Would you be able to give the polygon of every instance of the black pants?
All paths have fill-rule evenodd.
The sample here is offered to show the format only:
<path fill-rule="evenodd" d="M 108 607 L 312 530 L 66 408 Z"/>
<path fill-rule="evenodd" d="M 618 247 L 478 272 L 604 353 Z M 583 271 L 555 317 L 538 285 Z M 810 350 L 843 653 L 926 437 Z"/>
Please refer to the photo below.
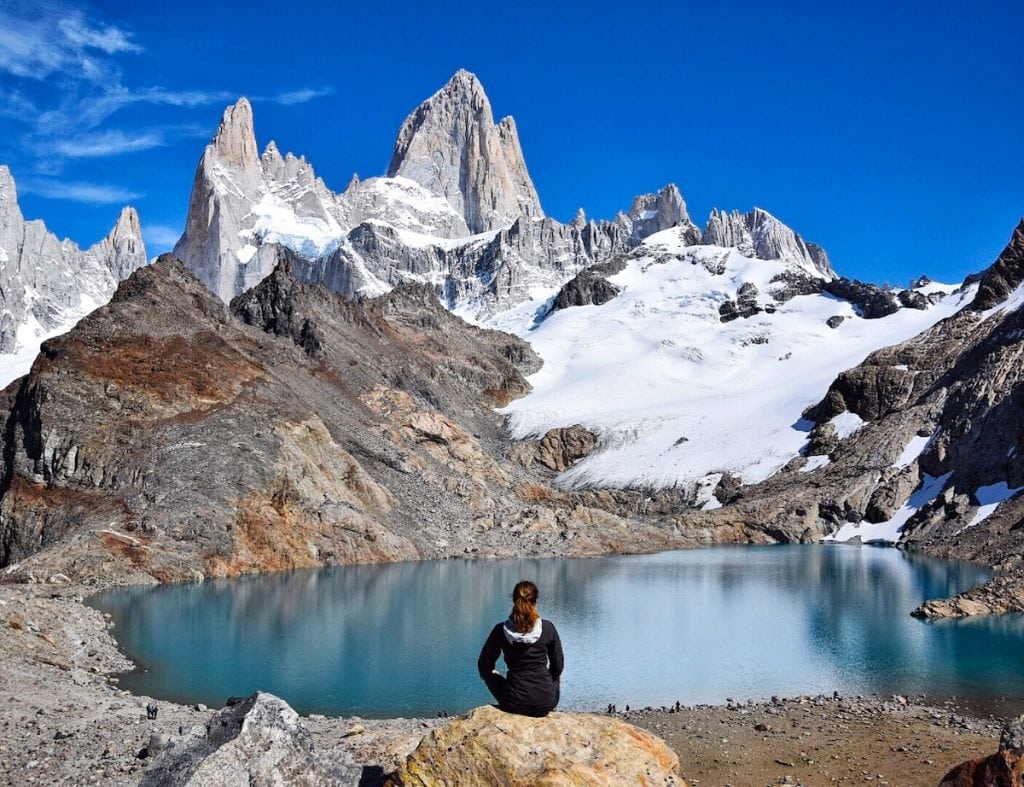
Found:
<path fill-rule="evenodd" d="M 507 680 L 505 676 L 492 672 L 483 677 L 489 690 L 497 702 L 500 709 L 506 712 L 533 717 L 544 717 L 557 706 L 560 696 L 560 680 L 554 680 L 555 687 L 555 699 L 553 705 L 525 706 L 506 702 L 505 697 L 507 686 Z"/>

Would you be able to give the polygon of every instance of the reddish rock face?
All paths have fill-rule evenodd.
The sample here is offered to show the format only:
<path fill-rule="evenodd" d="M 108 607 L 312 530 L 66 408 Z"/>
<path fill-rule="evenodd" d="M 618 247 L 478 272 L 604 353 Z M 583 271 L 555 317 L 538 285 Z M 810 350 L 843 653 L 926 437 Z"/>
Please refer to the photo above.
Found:
<path fill-rule="evenodd" d="M 1024 758 L 1010 751 L 1000 751 L 993 755 L 965 762 L 951 770 L 941 782 L 940 787 L 1019 787 L 1024 784 Z"/>
<path fill-rule="evenodd" d="M 1024 782 L 1024 715 L 1004 726 L 998 752 L 990 756 L 964 762 L 949 772 L 941 782 L 940 787 L 1021 787 Z"/>

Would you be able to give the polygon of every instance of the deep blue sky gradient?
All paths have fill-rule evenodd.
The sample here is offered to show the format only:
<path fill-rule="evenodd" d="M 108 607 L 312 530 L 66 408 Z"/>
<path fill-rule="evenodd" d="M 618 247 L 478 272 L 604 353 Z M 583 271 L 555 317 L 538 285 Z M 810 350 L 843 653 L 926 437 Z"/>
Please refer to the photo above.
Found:
<path fill-rule="evenodd" d="M 1019 99 L 1024 70 L 1024 4 L 1017 0 L 983 2 L 731 3 L 483 2 L 306 3 L 224 2 L 42 4 L 59 45 L 62 19 L 75 18 L 89 31 L 123 31 L 125 46 L 86 46 L 78 54 L 98 61 L 101 74 L 87 79 L 68 66 L 41 77 L 14 73 L 1 54 L 38 15 L 39 4 L 0 0 L 0 161 L 12 165 L 25 214 L 86 245 L 105 235 L 121 207 L 118 192 L 138 207 L 153 253 L 167 249 L 182 225 L 195 164 L 230 98 L 245 94 L 254 101 L 257 139 L 306 156 L 331 188 L 342 190 L 351 176 L 384 174 L 398 127 L 407 114 L 462 66 L 479 75 L 498 115 L 514 114 L 528 166 L 547 213 L 565 222 L 582 206 L 592 218 L 612 217 L 636 195 L 675 181 L 701 225 L 711 208 L 765 208 L 829 252 L 839 272 L 871 281 L 901 283 L 921 273 L 952 282 L 991 263 L 1024 213 L 1024 103 Z M 135 96 L 194 93 L 190 107 L 136 99 L 91 126 L 83 108 L 112 91 Z M 53 155 L 54 142 L 92 142 L 105 139 L 158 139 L 161 144 L 102 156 Z M 102 204 L 52 197 L 63 183 L 99 185 L 112 192 Z"/>

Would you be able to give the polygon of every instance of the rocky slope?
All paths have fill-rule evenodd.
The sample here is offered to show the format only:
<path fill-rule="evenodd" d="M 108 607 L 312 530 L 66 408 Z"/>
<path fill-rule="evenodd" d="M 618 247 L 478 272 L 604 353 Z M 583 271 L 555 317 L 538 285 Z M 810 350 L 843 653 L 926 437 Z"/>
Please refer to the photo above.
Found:
<path fill-rule="evenodd" d="M 1024 596 L 1024 494 L 1024 459 L 1020 450 L 1024 436 L 1022 340 L 1024 327 L 1024 221 L 996 262 L 969 285 L 967 305 L 909 340 L 872 352 L 862 363 L 838 374 L 822 399 L 805 412 L 808 441 L 800 456 L 767 481 L 740 489 L 720 487 L 717 499 L 729 506 L 693 517 L 710 522 L 774 521 L 782 539 L 821 537 L 887 541 L 940 556 L 980 561 L 999 568 L 1004 574 L 983 588 L 972 590 L 955 602 L 932 602 L 919 612 L 924 615 L 960 615 L 1021 609 Z"/>
<path fill-rule="evenodd" d="M 357 302 L 296 282 L 283 263 L 259 286 L 226 306 L 168 254 L 125 281 L 110 304 L 91 314 L 67 335 L 47 342 L 31 373 L 4 391 L 5 445 L 0 478 L 0 565 L 8 579 L 45 580 L 55 575 L 105 581 L 166 581 L 319 565 L 479 554 L 591 554 L 658 549 L 716 540 L 764 539 L 756 530 L 680 532 L 646 500 L 653 517 L 637 518 L 639 495 L 564 494 L 550 486 L 551 469 L 510 455 L 501 417 L 492 410 L 528 390 L 523 375 L 538 368 L 535 355 L 521 339 L 469 326 L 443 308 L 428 287 L 403 286 L 378 299 Z M 568 433 L 537 449 L 541 455 L 573 461 L 582 442 Z"/>
<path fill-rule="evenodd" d="M 84 251 L 70 240 L 59 240 L 40 220 L 26 221 L 19 207 L 15 183 L 8 167 L 0 164 L 0 318 L 0 354 L 37 349 L 42 337 L 67 328 L 90 311 L 109 299 L 119 283 L 147 261 L 138 215 L 132 207 L 124 208 L 111 232 L 102 240 Z"/>

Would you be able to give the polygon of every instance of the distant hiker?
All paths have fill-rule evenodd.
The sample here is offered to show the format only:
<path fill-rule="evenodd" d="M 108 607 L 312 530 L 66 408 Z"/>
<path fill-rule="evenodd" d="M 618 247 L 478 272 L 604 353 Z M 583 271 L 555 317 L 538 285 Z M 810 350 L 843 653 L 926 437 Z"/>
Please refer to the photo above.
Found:
<path fill-rule="evenodd" d="M 159 707 L 154 703 L 147 703 L 146 708 L 147 715 L 147 719 L 151 720 L 155 720 L 157 718 Z"/>
<path fill-rule="evenodd" d="M 555 626 L 549 621 L 541 619 L 537 609 L 538 589 L 531 581 L 521 581 L 515 587 L 512 597 L 514 603 L 509 619 L 495 626 L 485 642 L 478 659 L 478 672 L 502 710 L 526 716 L 543 717 L 557 706 L 560 693 L 560 678 L 564 664 L 561 642 Z M 494 670 L 499 655 L 503 656 L 507 669 L 507 677 Z"/>

